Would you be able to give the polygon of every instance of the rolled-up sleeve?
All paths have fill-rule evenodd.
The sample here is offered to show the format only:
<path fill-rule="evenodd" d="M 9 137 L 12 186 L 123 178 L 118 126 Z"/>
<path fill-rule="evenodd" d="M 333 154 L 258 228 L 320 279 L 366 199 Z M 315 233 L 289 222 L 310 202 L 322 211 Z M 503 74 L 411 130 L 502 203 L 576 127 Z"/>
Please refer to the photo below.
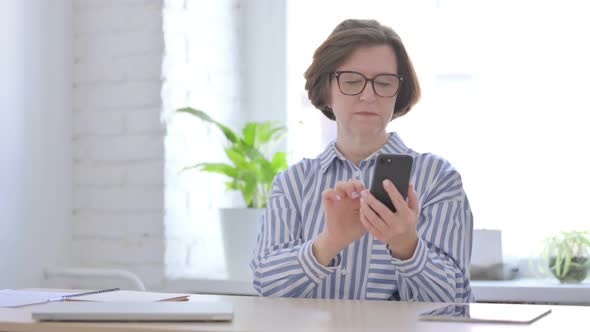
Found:
<path fill-rule="evenodd" d="M 253 258 L 250 264 L 253 274 L 253 284 L 256 291 L 262 296 L 311 297 L 315 288 L 326 276 L 334 272 L 341 260 L 340 255 L 335 258 L 328 267 L 324 266 L 317 261 L 312 252 L 313 238 L 306 241 L 302 240 L 302 222 L 297 203 L 296 191 L 287 189 L 293 187 L 294 183 L 286 183 L 289 179 L 288 173 L 281 173 L 275 180 L 268 206 L 260 218 L 260 229 Z"/>
<path fill-rule="evenodd" d="M 474 300 L 471 290 L 469 279 L 469 268 L 472 244 L 473 216 L 463 188 L 460 176 L 456 171 L 450 170 L 440 181 L 427 198 L 421 211 L 418 227 L 419 241 L 413 256 L 403 261 L 392 257 L 391 262 L 396 268 L 398 279 L 398 294 L 401 300 L 408 301 L 463 302 L 470 302 Z"/>

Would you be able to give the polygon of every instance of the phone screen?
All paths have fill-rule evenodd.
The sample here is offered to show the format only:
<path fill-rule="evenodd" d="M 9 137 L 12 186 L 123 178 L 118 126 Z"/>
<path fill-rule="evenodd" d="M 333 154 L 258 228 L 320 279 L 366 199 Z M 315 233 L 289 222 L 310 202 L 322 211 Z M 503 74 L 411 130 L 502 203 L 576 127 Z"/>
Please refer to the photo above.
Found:
<path fill-rule="evenodd" d="M 371 194 L 374 196 L 391 210 L 396 213 L 396 209 L 383 186 L 383 181 L 388 178 L 396 187 L 405 200 L 407 197 L 409 182 L 413 163 L 413 159 L 410 155 L 396 154 L 380 154 L 377 158 L 371 183 Z"/>

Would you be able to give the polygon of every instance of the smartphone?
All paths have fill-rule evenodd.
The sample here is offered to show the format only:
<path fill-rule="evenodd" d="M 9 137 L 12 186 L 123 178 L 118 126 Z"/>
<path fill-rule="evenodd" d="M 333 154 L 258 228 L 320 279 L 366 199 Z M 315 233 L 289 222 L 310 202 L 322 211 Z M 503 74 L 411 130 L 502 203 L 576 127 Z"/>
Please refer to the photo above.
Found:
<path fill-rule="evenodd" d="M 371 194 L 374 196 L 391 210 L 396 213 L 396 210 L 388 194 L 383 186 L 383 181 L 388 178 L 395 186 L 405 200 L 407 198 L 409 182 L 413 163 L 413 159 L 410 155 L 396 154 L 381 154 L 378 155 L 372 178 L 370 189 Z"/>

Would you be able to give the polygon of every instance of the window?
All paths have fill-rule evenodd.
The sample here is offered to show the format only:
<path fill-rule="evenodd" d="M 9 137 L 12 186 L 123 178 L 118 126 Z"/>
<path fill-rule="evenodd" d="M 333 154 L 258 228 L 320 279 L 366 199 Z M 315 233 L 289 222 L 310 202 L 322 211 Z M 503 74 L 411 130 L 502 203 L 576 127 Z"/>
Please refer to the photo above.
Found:
<path fill-rule="evenodd" d="M 166 167 L 165 174 L 166 184 L 165 195 L 166 277 L 185 277 L 222 278 L 226 272 L 223 262 L 223 249 L 218 221 L 219 208 L 231 206 L 241 199 L 236 193 L 225 193 L 225 179 L 221 176 L 212 176 L 208 173 L 193 171 L 180 172 L 183 168 L 201 162 L 222 161 L 225 156 L 223 149 L 225 139 L 219 131 L 190 116 L 174 114 L 174 110 L 188 106 L 203 110 L 217 120 L 234 128 L 240 128 L 244 119 L 241 113 L 244 100 L 241 89 L 242 78 L 239 37 L 240 26 L 239 9 L 235 7 L 233 1 L 216 1 L 205 4 L 167 0 L 164 13 L 164 35 L 166 52 L 163 67 L 164 82 L 162 95 L 164 115 L 167 119 L 167 133 L 165 141 Z"/>
<path fill-rule="evenodd" d="M 203 110 L 217 120 L 239 132 L 247 121 L 270 120 L 284 122 L 286 117 L 285 106 L 285 48 L 280 45 L 284 40 L 284 1 L 258 0 L 248 1 L 224 0 L 207 2 L 166 0 L 164 14 L 164 36 L 166 53 L 163 68 L 164 85 L 162 94 L 164 115 L 167 119 L 166 154 L 166 181 L 165 252 L 166 276 L 172 278 L 226 278 L 226 269 L 219 220 L 219 208 L 245 206 L 240 192 L 225 192 L 226 178 L 220 175 L 193 171 L 179 172 L 183 167 L 202 162 L 223 162 L 227 160 L 223 148 L 227 140 L 217 129 L 189 116 L 173 114 L 175 109 L 188 106 Z"/>
<path fill-rule="evenodd" d="M 590 49 L 585 46 L 585 32 L 590 30 L 585 2 L 572 0 L 549 1 L 469 0 L 382 1 L 310 0 L 286 1 L 287 17 L 285 22 L 262 10 L 280 1 L 243 1 L 240 7 L 230 0 L 195 6 L 190 1 L 176 9 L 174 1 L 168 1 L 164 19 L 166 46 L 164 70 L 164 108 L 168 111 L 188 105 L 211 111 L 223 122 L 235 121 L 235 129 L 248 119 L 281 119 L 280 101 L 280 69 L 265 73 L 269 59 L 258 59 L 260 54 L 279 59 L 272 66 L 285 60 L 276 43 L 255 41 L 260 34 L 274 30 L 264 25 L 275 24 L 279 33 L 287 24 L 286 75 L 287 120 L 289 127 L 288 151 L 291 164 L 305 157 L 315 157 L 335 135 L 335 126 L 308 102 L 302 74 L 311 62 L 313 51 L 328 35 L 333 27 L 345 18 L 374 18 L 394 28 L 402 37 L 417 70 L 423 90 L 422 100 L 409 114 L 393 122 L 388 129 L 398 132 L 411 147 L 420 152 L 433 152 L 449 160 L 461 173 L 474 212 L 476 228 L 502 229 L 504 258 L 508 260 L 539 254 L 530 244 L 559 229 L 589 229 L 585 219 L 586 188 L 590 188 L 590 162 L 585 156 L 590 136 L 585 119 L 590 107 L 586 91 L 590 74 Z M 211 145 L 224 142 L 220 135 L 197 122 L 178 122 L 169 124 L 166 146 L 167 268 L 175 276 L 224 277 L 221 238 L 216 222 L 218 208 L 235 203 L 240 197 L 224 193 L 223 179 L 196 173 L 179 175 L 178 170 L 188 164 L 224 157 L 222 152 Z M 256 88 L 264 84 L 273 84 L 272 91 Z M 209 188 L 206 194 L 195 188 Z M 197 142 L 214 142 L 208 146 Z M 248 114 L 242 114 L 247 104 Z"/>
<path fill-rule="evenodd" d="M 588 229 L 585 208 L 590 180 L 586 142 L 590 142 L 590 131 L 586 130 L 586 113 L 590 112 L 590 100 L 586 97 L 587 81 L 590 74 L 590 50 L 585 44 L 585 32 L 590 30 L 590 23 L 583 14 L 588 12 L 584 2 L 570 1 L 474 1 L 463 0 L 415 1 L 365 1 L 361 7 L 357 1 L 288 1 L 288 104 L 290 128 L 301 128 L 290 137 L 292 160 L 316 156 L 335 135 L 335 126 L 310 104 L 304 89 L 303 73 L 309 64 L 314 50 L 329 34 L 334 26 L 345 18 L 374 18 L 392 27 L 400 34 L 415 65 L 423 90 L 423 97 L 417 107 L 404 117 L 393 122 L 388 129 L 399 132 L 409 146 L 420 152 L 433 152 L 449 160 L 461 173 L 474 212 L 476 228 L 502 229 L 504 256 L 506 260 L 537 255 L 539 248 L 528 245 L 560 229 Z"/>

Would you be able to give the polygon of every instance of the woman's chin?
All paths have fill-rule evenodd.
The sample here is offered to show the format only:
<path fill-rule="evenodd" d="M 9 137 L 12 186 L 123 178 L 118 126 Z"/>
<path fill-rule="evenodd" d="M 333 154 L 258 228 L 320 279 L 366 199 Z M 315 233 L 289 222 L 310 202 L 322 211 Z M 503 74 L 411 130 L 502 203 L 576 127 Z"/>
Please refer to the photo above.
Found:
<path fill-rule="evenodd" d="M 350 128 L 349 132 L 355 136 L 364 136 L 362 137 L 378 136 L 385 133 L 385 129 L 386 128 L 381 125 L 376 126 L 374 122 L 372 125 L 368 124 L 364 125 L 360 123 L 356 123 L 352 128 Z"/>

